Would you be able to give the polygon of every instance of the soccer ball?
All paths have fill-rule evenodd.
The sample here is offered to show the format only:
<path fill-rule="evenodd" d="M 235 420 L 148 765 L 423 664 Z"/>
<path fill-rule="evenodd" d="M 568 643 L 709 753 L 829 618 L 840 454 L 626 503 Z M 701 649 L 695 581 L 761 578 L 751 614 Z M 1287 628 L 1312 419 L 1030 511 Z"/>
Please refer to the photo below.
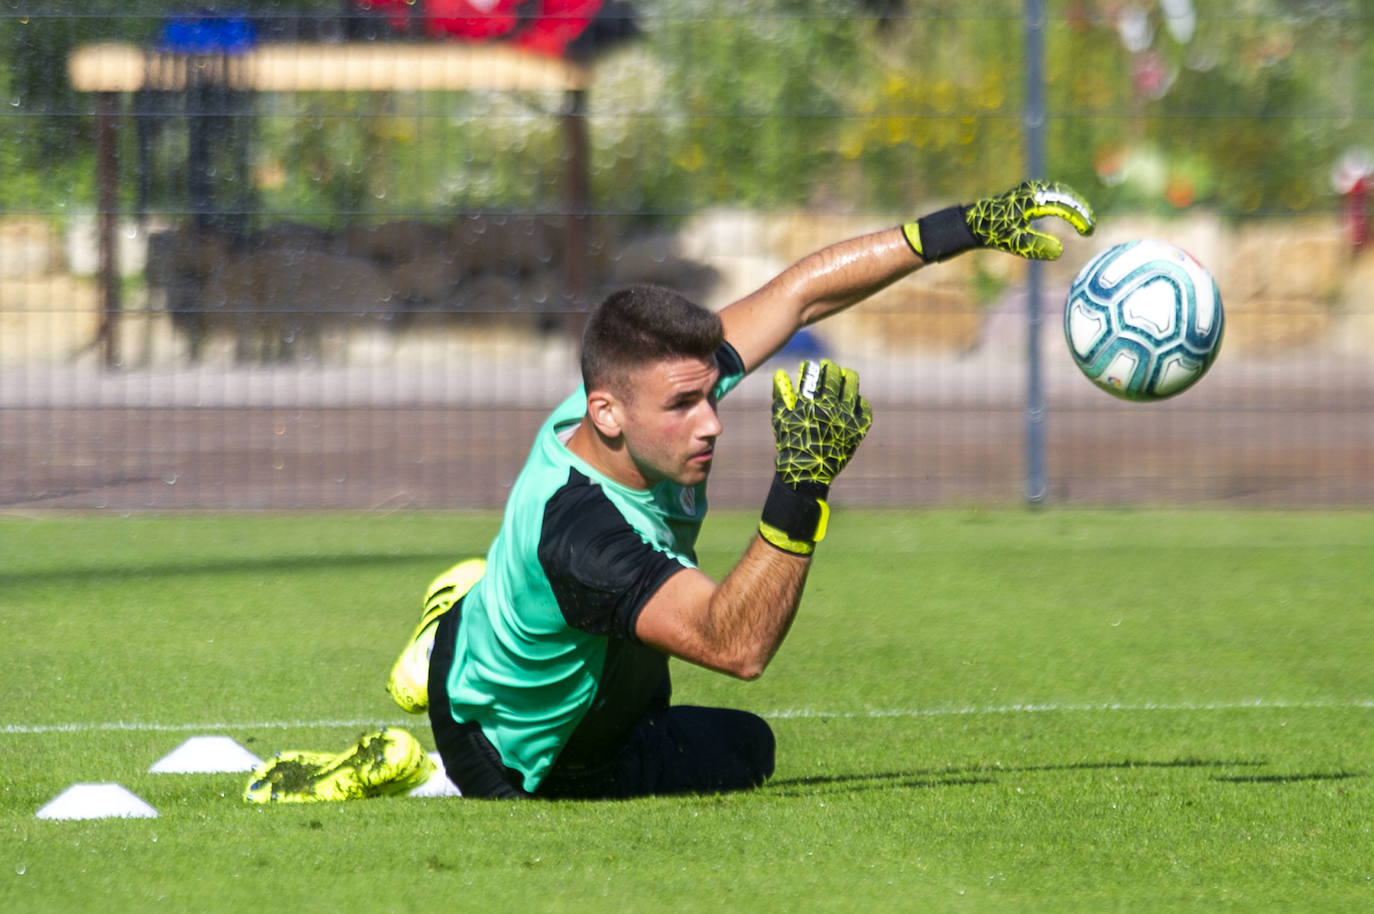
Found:
<path fill-rule="evenodd" d="M 1211 274 L 1191 254 L 1159 240 L 1136 240 L 1115 245 L 1091 259 L 1073 281 L 1065 308 L 1064 329 L 1069 348 L 1077 365 L 1094 384 L 1113 395 L 1130 400 L 1157 400 L 1171 397 L 1191 387 L 1206 373 L 1218 354 L 1223 335 L 1224 315 L 1219 291 Z"/>

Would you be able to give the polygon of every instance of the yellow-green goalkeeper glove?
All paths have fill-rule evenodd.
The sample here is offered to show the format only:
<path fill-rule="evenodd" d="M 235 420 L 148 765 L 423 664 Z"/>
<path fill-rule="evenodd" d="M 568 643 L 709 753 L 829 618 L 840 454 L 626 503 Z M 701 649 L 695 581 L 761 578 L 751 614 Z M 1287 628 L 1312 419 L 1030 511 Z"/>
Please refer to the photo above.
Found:
<path fill-rule="evenodd" d="M 795 387 L 785 370 L 774 374 L 772 422 L 777 447 L 776 472 L 760 521 L 760 535 L 774 546 L 794 554 L 809 555 L 824 536 L 829 513 L 826 501 L 830 485 L 848 462 L 873 423 L 870 403 L 859 394 L 858 374 L 825 358 L 818 362 L 802 361 Z"/>
<path fill-rule="evenodd" d="M 902 225 L 903 233 L 914 251 L 926 262 L 938 262 L 975 247 L 994 248 L 1029 259 L 1054 260 L 1063 253 L 1062 243 L 1054 236 L 1030 228 L 1034 220 L 1048 216 L 1062 217 L 1081 235 L 1091 235 L 1095 224 L 1091 206 L 1067 185 L 1037 180 L 1029 180 L 1006 192 L 981 199 L 969 205 L 956 205 Z"/>

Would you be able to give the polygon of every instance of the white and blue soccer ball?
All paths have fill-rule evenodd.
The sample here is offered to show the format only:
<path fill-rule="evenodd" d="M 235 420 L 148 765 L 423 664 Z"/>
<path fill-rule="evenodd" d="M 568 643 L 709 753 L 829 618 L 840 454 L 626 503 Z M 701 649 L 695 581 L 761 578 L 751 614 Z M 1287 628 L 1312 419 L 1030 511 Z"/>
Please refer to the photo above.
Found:
<path fill-rule="evenodd" d="M 1137 401 L 1159 400 L 1176 395 L 1194 385 L 1210 368 L 1220 349 L 1224 326 L 1222 301 L 1213 276 L 1194 257 L 1170 243 L 1146 239 L 1117 244 L 1091 259 L 1073 281 L 1065 308 L 1064 327 L 1069 349 L 1078 367 L 1095 385 L 1116 396 Z"/>

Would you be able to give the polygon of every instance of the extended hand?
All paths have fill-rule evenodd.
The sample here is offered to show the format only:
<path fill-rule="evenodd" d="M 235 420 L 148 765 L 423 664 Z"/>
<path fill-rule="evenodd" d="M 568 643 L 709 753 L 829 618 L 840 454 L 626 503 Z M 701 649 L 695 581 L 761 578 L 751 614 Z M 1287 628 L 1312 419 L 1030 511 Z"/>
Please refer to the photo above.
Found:
<path fill-rule="evenodd" d="M 1072 190 L 1063 184 L 1031 180 L 1001 194 L 980 199 L 968 207 L 965 213 L 966 224 L 979 244 L 1030 259 L 1054 260 L 1063 253 L 1063 245 L 1056 237 L 1030 228 L 1032 221 L 1049 215 L 1065 219 L 1081 235 L 1091 235 L 1095 224 L 1091 207 Z"/>
<path fill-rule="evenodd" d="M 785 370 L 774 374 L 772 421 L 777 447 L 776 471 L 783 483 L 794 488 L 809 484 L 828 487 L 848 462 L 872 425 L 872 411 L 869 402 L 859 394 L 858 376 L 855 371 L 841 368 L 826 358 L 817 363 L 802 361 L 795 388 Z"/>
<path fill-rule="evenodd" d="M 802 361 L 795 387 L 786 372 L 779 369 L 774 376 L 772 423 L 777 447 L 776 472 L 758 527 L 761 537 L 777 548 L 796 555 L 809 556 L 825 535 L 829 513 L 826 500 L 830 485 L 848 462 L 872 425 L 872 410 L 867 400 L 859 395 L 857 373 L 824 359 L 818 363 Z"/>
<path fill-rule="evenodd" d="M 940 261 L 975 247 L 997 249 L 1030 259 L 1052 260 L 1062 255 L 1063 247 L 1059 239 L 1031 227 L 1033 220 L 1048 216 L 1064 218 L 1080 235 L 1090 235 L 1096 225 L 1090 205 L 1082 197 L 1064 184 L 1030 179 L 1005 192 L 980 199 L 970 205 L 950 207 L 903 225 L 902 230 L 913 250 L 927 262 Z"/>

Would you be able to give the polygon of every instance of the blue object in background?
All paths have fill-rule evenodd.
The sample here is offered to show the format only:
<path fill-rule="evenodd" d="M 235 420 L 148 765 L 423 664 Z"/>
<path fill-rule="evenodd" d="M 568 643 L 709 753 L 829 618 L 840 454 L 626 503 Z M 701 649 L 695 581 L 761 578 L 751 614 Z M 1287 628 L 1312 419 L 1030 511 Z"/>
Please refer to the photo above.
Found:
<path fill-rule="evenodd" d="M 251 49 L 256 43 L 256 34 L 252 21 L 245 17 L 227 16 L 204 16 L 200 17 L 179 17 L 168 20 L 162 27 L 158 48 L 166 52 L 190 54 L 228 54 L 241 53 Z"/>
<path fill-rule="evenodd" d="M 803 328 L 796 333 L 775 357 L 802 360 L 815 360 L 828 356 L 828 351 L 821 339 L 811 329 Z"/>

